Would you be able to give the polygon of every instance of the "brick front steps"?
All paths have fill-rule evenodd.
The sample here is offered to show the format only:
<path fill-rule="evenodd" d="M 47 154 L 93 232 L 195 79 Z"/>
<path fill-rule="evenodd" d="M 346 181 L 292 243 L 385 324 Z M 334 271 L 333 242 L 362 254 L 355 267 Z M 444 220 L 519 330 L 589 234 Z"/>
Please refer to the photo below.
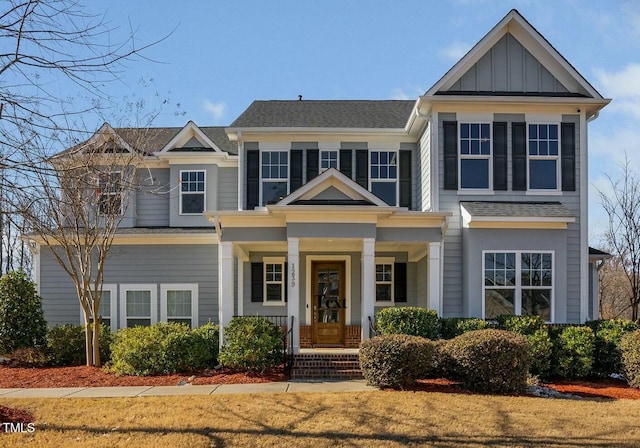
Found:
<path fill-rule="evenodd" d="M 326 353 L 318 352 L 316 353 L 302 353 L 295 355 L 293 367 L 291 374 L 291 379 L 308 380 L 315 379 L 319 380 L 323 379 L 330 380 L 362 379 L 363 377 L 359 364 L 358 353 Z"/>

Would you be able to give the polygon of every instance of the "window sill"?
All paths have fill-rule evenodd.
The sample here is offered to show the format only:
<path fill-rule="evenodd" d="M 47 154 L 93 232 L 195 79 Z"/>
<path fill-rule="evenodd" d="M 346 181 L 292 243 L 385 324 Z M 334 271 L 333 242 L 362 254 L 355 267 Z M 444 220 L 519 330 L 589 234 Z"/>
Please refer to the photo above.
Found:
<path fill-rule="evenodd" d="M 263 306 L 273 307 L 278 306 L 284 306 L 288 304 L 285 302 L 263 302 Z"/>
<path fill-rule="evenodd" d="M 179 213 L 179 216 L 203 216 L 201 215 L 205 212 L 203 210 L 202 212 L 192 213 Z"/>
<path fill-rule="evenodd" d="M 386 302 L 388 301 L 382 302 L 377 302 L 379 301 L 375 302 L 374 306 L 379 307 L 391 307 L 395 306 L 395 303 L 393 302 Z"/>
<path fill-rule="evenodd" d="M 460 189 L 456 191 L 458 195 L 495 195 L 495 191 L 487 189 L 485 190 L 471 189 L 467 190 L 463 189 Z"/>
<path fill-rule="evenodd" d="M 564 193 L 563 192 L 559 190 L 529 190 L 525 192 L 525 195 L 530 196 L 538 195 L 543 196 L 560 196 Z"/>

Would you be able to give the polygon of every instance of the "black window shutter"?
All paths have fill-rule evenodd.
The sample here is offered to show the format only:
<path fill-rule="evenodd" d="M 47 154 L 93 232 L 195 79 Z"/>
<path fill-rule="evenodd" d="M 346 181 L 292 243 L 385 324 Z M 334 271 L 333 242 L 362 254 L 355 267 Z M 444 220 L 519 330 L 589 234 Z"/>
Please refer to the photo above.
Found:
<path fill-rule="evenodd" d="M 403 303 L 407 301 L 407 263 L 394 263 L 394 301 Z"/>
<path fill-rule="evenodd" d="M 263 302 L 264 280 L 263 282 L 264 272 L 264 268 L 263 263 L 259 262 L 252 262 L 251 265 L 251 302 Z"/>
<path fill-rule="evenodd" d="M 340 150 L 339 155 L 339 170 L 348 177 L 351 178 L 353 177 L 352 170 L 352 150 L 347 149 L 345 150 Z"/>
<path fill-rule="evenodd" d="M 356 150 L 356 182 L 364 188 L 368 189 L 368 150 Z"/>
<path fill-rule="evenodd" d="M 501 122 L 493 122 L 493 174 L 494 178 L 493 183 L 494 190 L 507 190 L 507 123 Z"/>
<path fill-rule="evenodd" d="M 576 191 L 576 165 L 575 158 L 576 154 L 575 135 L 575 123 L 561 123 L 561 164 L 562 186 L 563 191 Z"/>
<path fill-rule="evenodd" d="M 512 123 L 512 189 L 515 191 L 527 191 L 527 173 L 526 132 L 526 123 Z"/>
<path fill-rule="evenodd" d="M 293 192 L 302 186 L 303 182 L 303 154 L 302 150 L 290 150 L 290 191 Z"/>
<path fill-rule="evenodd" d="M 443 122 L 444 159 L 444 190 L 458 190 L 458 165 L 457 156 L 458 152 L 457 137 L 457 122 Z"/>
<path fill-rule="evenodd" d="M 317 177 L 319 170 L 319 149 L 306 149 L 307 161 L 307 168 L 306 172 L 307 176 L 307 182 L 311 181 L 313 178 Z"/>
<path fill-rule="evenodd" d="M 246 165 L 246 188 L 247 186 L 246 195 L 246 209 L 251 210 L 259 205 L 259 173 L 260 159 L 259 161 L 260 154 L 259 150 L 247 150 Z"/>
<path fill-rule="evenodd" d="M 399 206 L 411 208 L 412 194 L 411 196 L 412 172 L 412 165 L 411 160 L 412 154 L 410 150 L 401 150 L 399 153 L 399 185 L 400 201 Z"/>

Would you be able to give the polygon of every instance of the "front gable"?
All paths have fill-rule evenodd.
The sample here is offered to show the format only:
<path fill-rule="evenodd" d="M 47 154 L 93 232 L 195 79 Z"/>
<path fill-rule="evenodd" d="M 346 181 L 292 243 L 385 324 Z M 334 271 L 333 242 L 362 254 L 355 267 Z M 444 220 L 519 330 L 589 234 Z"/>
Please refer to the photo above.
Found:
<path fill-rule="evenodd" d="M 205 151 L 209 152 L 222 153 L 223 151 L 200 129 L 193 121 L 189 121 L 180 132 L 167 143 L 157 154 L 165 154 L 171 152 L 201 152 Z"/>

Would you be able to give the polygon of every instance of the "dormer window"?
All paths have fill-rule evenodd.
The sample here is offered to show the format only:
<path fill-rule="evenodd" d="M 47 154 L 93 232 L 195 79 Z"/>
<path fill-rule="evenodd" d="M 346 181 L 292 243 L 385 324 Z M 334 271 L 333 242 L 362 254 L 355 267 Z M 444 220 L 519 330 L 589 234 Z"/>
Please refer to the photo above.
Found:
<path fill-rule="evenodd" d="M 180 213 L 183 215 L 200 214 L 204 211 L 205 203 L 205 171 L 180 171 Z"/>
<path fill-rule="evenodd" d="M 262 190 L 262 205 L 273 204 L 288 195 L 288 151 L 263 151 L 261 154 L 261 168 Z"/>
<path fill-rule="evenodd" d="M 488 123 L 460 123 L 459 157 L 460 171 L 460 189 L 483 190 L 492 188 L 490 183 L 491 175 L 491 125 Z"/>

